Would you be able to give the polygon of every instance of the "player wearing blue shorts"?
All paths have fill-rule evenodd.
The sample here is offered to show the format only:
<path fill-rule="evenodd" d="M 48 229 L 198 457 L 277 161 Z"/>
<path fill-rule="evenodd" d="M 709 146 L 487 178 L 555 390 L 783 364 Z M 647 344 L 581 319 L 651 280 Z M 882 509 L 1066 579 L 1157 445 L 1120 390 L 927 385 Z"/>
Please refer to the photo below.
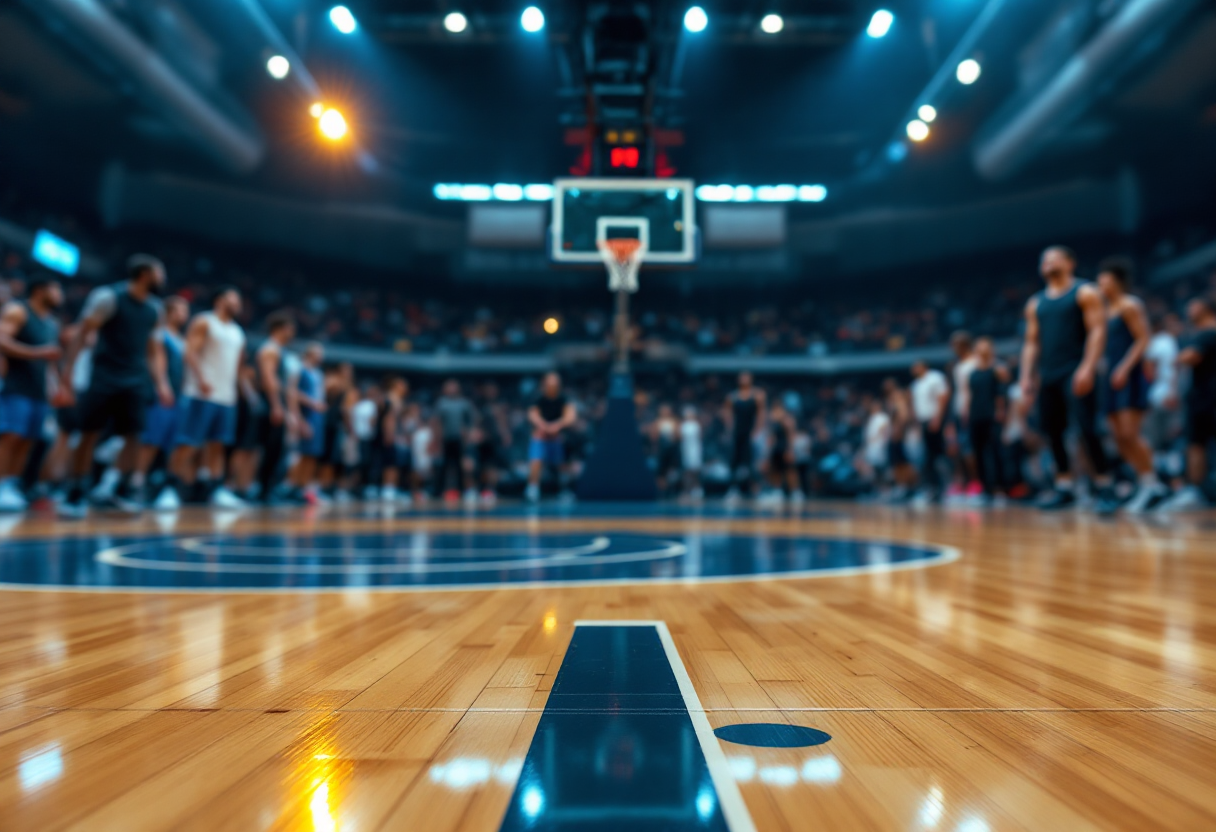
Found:
<path fill-rule="evenodd" d="M 213 507 L 234 509 L 244 507 L 244 502 L 223 485 L 226 449 L 235 442 L 238 389 L 246 342 L 244 331 L 235 319 L 242 307 L 241 294 L 233 287 L 223 287 L 215 294 L 211 310 L 195 316 L 188 327 L 183 358 L 185 370 L 169 484 L 157 499 L 157 509 L 172 510 L 180 505 L 179 484 L 191 488 L 197 479 Z"/>
<path fill-rule="evenodd" d="M 144 480 L 161 454 L 167 467 L 173 447 L 178 425 L 178 404 L 166 406 L 151 396 L 151 403 L 147 409 L 137 468 L 132 478 L 132 485 L 138 493 Z M 183 362 L 184 344 L 180 331 L 189 317 L 189 303 L 185 298 L 174 296 L 164 300 L 164 319 L 159 331 L 159 337 L 164 348 L 167 378 L 176 400 L 180 402 L 184 366 Z"/>
<path fill-rule="evenodd" d="M 0 511 L 23 511 L 28 505 L 20 486 L 20 481 L 32 444 L 42 435 L 45 422 L 50 412 L 49 395 L 54 383 L 49 364 L 60 358 L 59 330 L 54 311 L 63 304 L 63 291 L 58 281 L 49 277 L 39 277 L 30 282 L 28 299 L 9 301 L 0 312 L 0 351 L 9 362 L 4 388 L 0 396 Z"/>
<path fill-rule="evenodd" d="M 543 377 L 541 394 L 528 410 L 528 420 L 533 429 L 529 447 L 529 481 L 526 492 L 527 501 L 534 502 L 539 501 L 541 477 L 546 464 L 556 469 L 561 477 L 565 456 L 562 433 L 576 421 L 575 409 L 562 392 L 560 376 L 555 372 L 550 372 Z M 561 486 L 565 495 L 565 483 Z"/>
<path fill-rule="evenodd" d="M 320 460 L 323 455 L 325 443 L 324 433 L 326 405 L 325 396 L 325 377 L 321 367 L 324 357 L 322 344 L 311 342 L 302 353 L 300 370 L 289 384 L 289 400 L 296 415 L 299 459 L 290 476 L 292 487 L 290 495 L 293 500 L 314 503 L 319 502 L 321 498 L 315 486 Z"/>
<path fill-rule="evenodd" d="M 1166 490 L 1155 474 L 1151 449 L 1141 434 L 1141 426 L 1148 407 L 1149 382 L 1144 369 L 1143 358 L 1151 337 L 1151 331 L 1143 303 L 1128 291 L 1133 277 L 1132 263 L 1122 258 L 1109 258 L 1100 265 L 1097 283 L 1106 305 L 1107 315 L 1104 385 L 1106 416 L 1121 457 L 1137 472 L 1137 490 L 1122 507 L 1127 512 L 1140 513 L 1152 507 L 1166 496 Z M 1100 507 L 1109 513 L 1119 506 L 1111 500 Z"/>

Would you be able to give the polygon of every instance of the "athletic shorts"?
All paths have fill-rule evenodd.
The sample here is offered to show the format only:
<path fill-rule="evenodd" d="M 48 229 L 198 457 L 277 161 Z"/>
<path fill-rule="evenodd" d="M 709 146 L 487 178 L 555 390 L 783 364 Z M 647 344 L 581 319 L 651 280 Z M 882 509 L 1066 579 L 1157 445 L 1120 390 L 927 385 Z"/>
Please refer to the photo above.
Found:
<path fill-rule="evenodd" d="M 175 407 L 164 407 L 158 403 L 149 407 L 146 416 L 146 426 L 141 439 L 142 444 L 155 447 L 168 453 L 173 449 L 177 435 L 179 424 L 179 409 Z"/>
<path fill-rule="evenodd" d="M 733 445 L 731 459 L 731 472 L 736 472 L 742 469 L 752 470 L 754 461 L 754 447 L 751 435 L 742 436 L 737 434 L 733 438 Z"/>
<path fill-rule="evenodd" d="M 259 423 L 262 417 L 260 411 L 243 404 L 238 404 L 236 408 L 236 426 L 234 448 L 242 450 L 257 450 L 260 446 L 260 432 Z"/>
<path fill-rule="evenodd" d="M 303 411 L 302 415 L 305 422 L 310 426 L 312 433 L 310 437 L 301 439 L 298 451 L 303 456 L 318 459 L 322 457 L 325 445 L 325 419 L 323 413 L 311 411 Z"/>
<path fill-rule="evenodd" d="M 236 433 L 236 407 L 194 398 L 184 398 L 179 406 L 179 422 L 176 443 L 183 446 L 196 447 L 212 443 L 219 443 L 226 446 L 234 444 Z"/>
<path fill-rule="evenodd" d="M 1208 408 L 1201 410 L 1189 410 L 1187 417 L 1187 441 L 1189 445 L 1207 446 L 1211 443 L 1216 441 L 1216 410 Z"/>
<path fill-rule="evenodd" d="M 80 418 L 78 405 L 71 406 L 57 409 L 55 415 L 60 432 L 67 437 L 80 431 Z"/>
<path fill-rule="evenodd" d="M 98 432 L 110 427 L 116 436 L 140 436 L 144 431 L 148 401 L 144 388 L 140 386 L 124 388 L 91 388 L 80 396 L 78 406 L 81 431 L 87 433 Z"/>
<path fill-rule="evenodd" d="M 907 464 L 909 460 L 903 437 L 898 439 L 892 439 L 888 441 L 888 463 L 893 467 L 901 466 Z"/>
<path fill-rule="evenodd" d="M 529 461 L 540 461 L 545 464 L 556 466 L 562 465 L 565 459 L 564 446 L 560 439 L 542 439 L 533 437 L 529 444 L 528 455 Z"/>
<path fill-rule="evenodd" d="M 1138 366 L 1129 374 L 1127 383 L 1121 389 L 1116 390 L 1112 387 L 1109 372 L 1104 376 L 1104 414 L 1109 415 L 1127 410 L 1142 411 L 1148 411 L 1148 391 L 1150 385 L 1144 373 L 1142 366 Z"/>
<path fill-rule="evenodd" d="M 42 437 L 46 418 L 50 411 L 49 404 L 43 400 L 38 400 L 15 394 L 0 394 L 0 434 L 13 434 L 29 440 L 35 440 Z"/>
<path fill-rule="evenodd" d="M 768 462 L 770 473 L 784 473 L 789 470 L 790 466 L 788 455 L 788 450 L 779 448 L 770 452 Z"/>

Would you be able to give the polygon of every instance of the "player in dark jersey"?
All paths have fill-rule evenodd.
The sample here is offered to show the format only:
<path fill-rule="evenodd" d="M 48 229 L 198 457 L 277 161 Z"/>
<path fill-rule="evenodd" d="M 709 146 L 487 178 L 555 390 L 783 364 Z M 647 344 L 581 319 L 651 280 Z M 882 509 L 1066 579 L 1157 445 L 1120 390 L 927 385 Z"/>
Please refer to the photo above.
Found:
<path fill-rule="evenodd" d="M 286 353 L 286 345 L 294 338 L 296 329 L 294 319 L 288 312 L 280 311 L 270 315 L 267 320 L 268 339 L 258 348 L 255 358 L 259 391 L 266 406 L 261 418 L 261 441 L 262 453 L 258 473 L 261 500 L 269 504 L 273 498 L 273 489 L 283 461 L 288 415 Z"/>
<path fill-rule="evenodd" d="M 1152 336 L 1148 316 L 1140 299 L 1128 291 L 1133 275 L 1132 263 L 1122 258 L 1110 258 L 1099 266 L 1098 285 L 1107 306 L 1106 366 L 1104 374 L 1105 412 L 1120 455 L 1137 474 L 1137 489 L 1121 508 L 1130 513 L 1141 513 L 1153 507 L 1166 497 L 1166 489 L 1159 481 L 1154 468 L 1152 451 L 1140 432 L 1148 406 L 1148 393 L 1150 384 L 1144 368 L 1144 356 Z M 1101 507 L 1108 512 L 1118 507 L 1117 503 L 1111 502 Z"/>
<path fill-rule="evenodd" d="M 754 476 L 754 439 L 757 427 L 765 421 L 766 400 L 765 393 L 754 386 L 752 373 L 744 371 L 738 375 L 738 388 L 728 396 L 725 418 L 732 434 L 730 465 L 731 477 L 731 486 L 727 494 L 727 499 L 733 501 L 740 497 L 740 486 L 751 493 Z"/>
<path fill-rule="evenodd" d="M 137 494 L 144 489 L 144 479 L 151 472 L 158 459 L 167 467 L 173 450 L 178 428 L 178 408 L 175 400 L 180 399 L 185 371 L 184 355 L 185 345 L 181 332 L 189 318 L 190 310 L 189 302 L 184 297 L 174 296 L 166 299 L 163 324 L 157 335 L 162 341 L 165 356 L 167 377 L 174 394 L 175 404 L 167 407 L 152 397 L 146 416 L 145 430 L 141 438 L 141 444 L 136 470 L 132 477 L 132 485 Z"/>
<path fill-rule="evenodd" d="M 564 432 L 575 423 L 577 416 L 574 406 L 562 392 L 560 376 L 555 372 L 550 372 L 543 377 L 541 394 L 528 410 L 528 419 L 532 429 L 532 437 L 529 447 L 529 480 L 526 491 L 526 497 L 530 503 L 539 501 L 541 476 L 546 465 L 556 468 L 560 478 L 565 463 Z M 565 497 L 565 482 L 560 484 Z"/>
<path fill-rule="evenodd" d="M 769 411 L 768 428 L 769 438 L 767 472 L 770 490 L 764 497 L 770 505 L 780 506 L 788 496 L 794 504 L 800 504 L 805 498 L 800 487 L 794 461 L 794 438 L 797 432 L 797 421 L 780 399 L 775 399 Z"/>
<path fill-rule="evenodd" d="M 60 358 L 59 329 L 54 312 L 63 302 L 62 287 L 56 279 L 44 276 L 36 278 L 29 284 L 27 300 L 9 300 L 0 311 L 0 352 L 8 364 L 3 391 L 0 395 L 0 511 L 23 511 L 27 506 L 27 500 L 20 487 L 20 480 L 31 448 L 41 436 L 50 410 L 50 399 L 58 394 L 51 365 Z"/>
<path fill-rule="evenodd" d="M 996 361 L 994 345 L 990 338 L 982 337 L 975 342 L 973 365 L 968 374 L 967 410 L 965 416 L 971 451 L 983 493 L 971 501 L 985 506 L 1004 491 L 1004 474 L 1002 460 L 1001 435 L 1006 406 L 1004 390 L 1009 381 L 1007 369 Z"/>
<path fill-rule="evenodd" d="M 1188 304 L 1186 313 L 1194 332 L 1183 342 L 1183 348 L 1178 357 L 1178 364 L 1191 368 L 1191 385 L 1186 397 L 1185 408 L 1187 431 L 1187 485 L 1161 505 L 1162 511 L 1176 511 L 1206 507 L 1212 503 L 1212 495 L 1204 492 L 1208 468 L 1208 453 L 1216 438 L 1216 302 L 1209 298 L 1196 298 Z"/>
<path fill-rule="evenodd" d="M 1075 278 L 1076 256 L 1064 246 L 1052 246 L 1042 253 L 1040 270 L 1047 287 L 1030 299 L 1025 308 L 1026 330 L 1020 367 L 1023 406 L 1028 408 L 1038 394 L 1040 425 L 1050 444 L 1056 470 L 1055 488 L 1045 494 L 1038 504 L 1045 509 L 1060 509 L 1076 503 L 1071 461 L 1065 439 L 1071 421 L 1077 425 L 1096 485 L 1103 499 L 1109 499 L 1110 483 L 1108 463 L 1097 429 L 1097 399 L 1095 389 L 1097 367 L 1106 343 L 1106 318 L 1101 296 L 1095 286 Z M 1039 389 L 1035 389 L 1036 369 Z"/>
<path fill-rule="evenodd" d="M 71 475 L 74 479 L 64 503 L 60 504 L 60 514 L 71 519 L 86 514 L 85 491 L 96 444 L 102 430 L 108 427 L 125 441 L 124 451 L 133 467 L 137 438 L 144 431 L 149 375 L 158 401 L 168 407 L 175 401 L 168 378 L 163 342 L 156 334 L 164 314 L 159 297 L 167 278 L 162 262 L 148 255 L 135 255 L 127 261 L 128 280 L 94 289 L 87 298 L 76 334 L 67 349 L 60 388 L 69 390 L 75 360 L 90 333 L 96 332 L 97 339 L 92 356 L 92 374 L 89 387 L 78 402 L 81 436 L 71 458 Z M 104 503 L 115 504 L 112 497 Z"/>

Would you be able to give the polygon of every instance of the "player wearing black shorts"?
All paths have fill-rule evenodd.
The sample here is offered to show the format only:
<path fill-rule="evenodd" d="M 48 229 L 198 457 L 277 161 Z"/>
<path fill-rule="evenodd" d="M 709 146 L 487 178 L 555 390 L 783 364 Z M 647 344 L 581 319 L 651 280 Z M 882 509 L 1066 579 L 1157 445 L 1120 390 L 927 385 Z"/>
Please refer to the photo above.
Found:
<path fill-rule="evenodd" d="M 1027 408 L 1038 395 L 1040 426 L 1049 441 L 1056 469 L 1055 487 L 1038 502 L 1042 509 L 1060 509 L 1076 503 L 1071 460 L 1065 441 L 1071 421 L 1077 427 L 1102 500 L 1109 500 L 1110 482 L 1108 461 L 1097 431 L 1096 372 L 1106 341 L 1106 318 L 1101 296 L 1095 286 L 1075 278 L 1076 256 L 1064 246 L 1052 246 L 1043 252 L 1039 268 L 1047 286 L 1030 300 L 1025 308 L 1026 332 L 1021 359 L 1022 403 Z M 1039 380 L 1037 392 L 1034 383 L 1037 369 Z"/>
<path fill-rule="evenodd" d="M 259 390 L 266 407 L 259 424 L 260 443 L 262 452 L 258 473 L 261 500 L 268 503 L 273 499 L 273 490 L 283 462 L 288 411 L 287 391 L 286 346 L 295 336 L 295 321 L 289 313 L 282 311 L 271 314 L 267 320 L 268 339 L 257 349 L 255 361 Z"/>
<path fill-rule="evenodd" d="M 1216 302 L 1208 298 L 1196 298 L 1187 305 L 1187 316 L 1193 330 L 1178 357 L 1178 364 L 1191 368 L 1191 385 L 1187 395 L 1185 405 L 1187 440 L 1187 473 L 1188 485 L 1161 505 L 1162 511 L 1176 511 L 1209 506 L 1212 496 L 1203 492 L 1208 471 L 1207 456 L 1211 445 L 1216 442 Z"/>
<path fill-rule="evenodd" d="M 72 484 L 59 513 L 68 518 L 82 517 L 86 513 L 85 492 L 96 443 L 101 431 L 109 427 L 115 435 L 121 436 L 132 453 L 145 424 L 149 375 L 159 404 L 170 407 L 174 399 L 167 375 L 163 343 L 156 335 L 164 310 L 158 297 L 166 282 L 164 265 L 149 255 L 135 255 L 127 261 L 128 280 L 92 290 L 81 313 L 80 325 L 68 347 L 61 381 L 62 389 L 69 389 L 75 360 L 91 332 L 98 334 L 92 357 L 91 383 L 79 401 L 81 438 L 71 457 Z"/>
<path fill-rule="evenodd" d="M 757 426 L 765 420 L 766 394 L 754 386 L 752 373 L 743 371 L 738 378 L 738 388 L 728 396 L 726 417 L 732 432 L 730 467 L 732 480 L 726 499 L 733 500 L 740 498 L 740 485 L 750 492 L 754 474 L 754 448 L 753 441 Z"/>

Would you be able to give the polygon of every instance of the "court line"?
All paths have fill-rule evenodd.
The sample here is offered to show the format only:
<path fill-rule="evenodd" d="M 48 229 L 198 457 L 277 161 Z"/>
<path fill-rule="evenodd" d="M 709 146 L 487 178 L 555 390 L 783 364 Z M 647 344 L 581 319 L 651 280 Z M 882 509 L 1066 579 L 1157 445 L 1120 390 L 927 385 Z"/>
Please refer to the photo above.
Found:
<path fill-rule="evenodd" d="M 719 806 L 731 832 L 756 832 L 756 828 L 740 792 L 725 755 L 706 717 L 698 696 L 665 622 L 661 620 L 628 620 L 622 621 L 600 620 L 576 620 L 573 627 L 653 627 L 656 631 L 674 675 L 684 703 L 684 711 L 689 715 L 717 795 Z"/>
<path fill-rule="evenodd" d="M 815 537 L 822 540 L 921 548 L 938 552 L 937 557 L 908 562 L 748 575 L 727 575 L 665 578 L 633 577 L 610 579 L 544 581 L 402 586 L 259 587 L 175 587 L 85 586 L 0 583 L 0 591 L 85 593 L 93 594 L 182 595 L 268 595 L 296 594 L 300 595 L 360 593 L 391 594 L 417 592 L 446 592 L 596 588 L 622 586 L 661 586 L 736 583 L 854 577 L 930 568 L 954 563 L 962 557 L 961 550 L 956 547 L 928 542 L 829 536 Z M 38 540 L 31 537 L 21 542 Z"/>
<path fill-rule="evenodd" d="M 215 542 L 214 536 L 184 538 L 168 542 L 186 551 L 205 556 L 257 557 L 262 556 L 304 556 L 345 557 L 352 553 L 351 547 L 310 547 L 305 550 L 287 555 L 283 545 L 260 547 L 248 545 L 240 546 L 228 546 Z M 457 556 L 508 555 L 524 551 L 537 558 L 542 557 L 564 558 L 595 554 L 608 548 L 613 541 L 609 536 L 601 535 L 592 538 L 590 543 L 578 546 L 550 549 L 535 547 L 477 549 L 472 547 L 428 548 L 423 554 L 430 555 Z M 417 554 L 412 549 L 412 543 L 395 547 L 359 547 L 356 551 L 359 556 L 367 556 L 371 553 L 385 553 L 397 556 Z"/>

